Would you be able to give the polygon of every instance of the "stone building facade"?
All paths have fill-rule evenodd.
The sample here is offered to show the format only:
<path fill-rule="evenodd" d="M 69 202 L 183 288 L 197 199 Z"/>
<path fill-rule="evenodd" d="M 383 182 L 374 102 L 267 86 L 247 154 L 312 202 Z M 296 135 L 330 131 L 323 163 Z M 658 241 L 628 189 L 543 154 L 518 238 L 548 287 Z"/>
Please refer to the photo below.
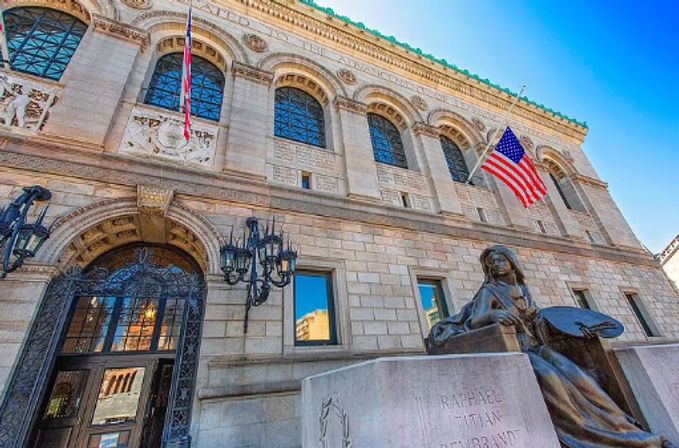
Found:
<path fill-rule="evenodd" d="M 663 250 L 658 256 L 658 260 L 665 271 L 670 281 L 674 283 L 675 288 L 679 289 L 679 256 L 676 255 L 679 250 L 679 233 Z"/>
<path fill-rule="evenodd" d="M 2 70 L 4 125 L 0 126 L 0 203 L 14 200 L 24 186 L 39 184 L 53 192 L 46 221 L 55 221 L 50 239 L 24 267 L 0 281 L 0 384 L 4 399 L 0 414 L 0 445 L 15 447 L 40 437 L 71 441 L 68 446 L 107 442 L 136 446 L 157 429 L 168 446 L 285 448 L 301 446 L 299 411 L 300 380 L 308 375 L 378 356 L 423 353 L 427 321 L 417 285 L 424 280 L 436 282 L 449 314 L 473 297 L 483 278 L 477 257 L 488 244 L 506 244 L 518 252 L 534 295 L 542 306 L 587 304 L 622 321 L 627 330 L 616 343 L 673 341 L 679 338 L 679 298 L 657 263 L 639 244 L 581 147 L 587 131 L 586 125 L 525 100 L 520 100 L 509 122 L 548 185 L 548 197 L 526 210 L 507 187 L 482 173 L 470 185 L 452 179 L 474 164 L 513 98 L 509 92 L 310 3 L 291 0 L 194 0 L 193 41 L 194 65 L 204 67 L 204 110 L 195 118 L 189 143 L 182 140 L 182 114 L 163 103 L 159 70 L 183 49 L 187 0 L 2 0 L 8 34 L 26 20 L 50 20 L 82 29 L 58 73 L 13 67 Z M 140 365 L 148 375 L 141 390 L 165 390 L 166 403 L 154 401 L 147 407 L 169 417 L 154 430 L 142 403 L 134 417 L 111 419 L 118 429 L 64 421 L 56 430 L 44 417 L 51 407 L 67 403 L 75 386 L 58 396 L 60 365 L 82 362 L 89 378 L 81 408 L 65 406 L 62 416 L 92 415 L 103 368 L 118 366 L 125 353 L 104 357 L 97 348 L 80 350 L 81 358 L 65 356 L 64 335 L 78 314 L 70 310 L 104 294 L 71 268 L 116 263 L 106 256 L 123 247 L 145 247 L 160 251 L 200 279 L 194 291 L 187 282 L 174 299 L 187 304 L 182 339 L 148 365 L 141 344 L 124 367 Z M 299 249 L 298 269 L 328 276 L 333 343 L 310 345 L 296 343 L 295 285 L 273 290 L 268 302 L 250 311 L 248 333 L 244 334 L 245 288 L 226 284 L 220 270 L 220 249 L 232 231 L 239 235 L 252 215 L 264 220 L 273 216 Z M 292 122 L 278 129 L 277 107 L 285 94 L 304 99 L 305 117 L 314 116 L 316 127 Z M 375 150 L 387 128 L 393 131 L 382 156 Z M 74 284 L 92 286 L 69 295 Z"/>

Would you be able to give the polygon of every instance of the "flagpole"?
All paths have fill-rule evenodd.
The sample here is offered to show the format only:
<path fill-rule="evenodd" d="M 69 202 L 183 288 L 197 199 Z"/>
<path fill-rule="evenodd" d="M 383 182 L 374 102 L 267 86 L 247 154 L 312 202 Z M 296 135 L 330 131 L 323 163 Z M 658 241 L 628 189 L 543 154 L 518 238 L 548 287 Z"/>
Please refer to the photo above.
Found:
<path fill-rule="evenodd" d="M 502 121 L 502 125 L 498 128 L 496 128 L 489 140 L 486 147 L 477 161 L 474 167 L 470 173 L 468 178 L 465 183 L 470 184 L 473 176 L 479 168 L 485 159 L 492 144 L 498 132 L 502 129 L 506 127 L 509 115 L 520 98 L 521 94 L 525 91 L 526 85 L 523 85 L 521 89 L 514 99 L 512 103 L 504 115 Z"/>

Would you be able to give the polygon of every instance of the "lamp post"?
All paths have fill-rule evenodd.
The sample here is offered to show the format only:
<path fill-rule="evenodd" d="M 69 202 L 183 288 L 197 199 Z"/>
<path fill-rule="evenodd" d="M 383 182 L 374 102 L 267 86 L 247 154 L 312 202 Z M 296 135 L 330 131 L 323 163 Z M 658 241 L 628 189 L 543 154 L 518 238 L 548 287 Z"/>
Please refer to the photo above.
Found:
<path fill-rule="evenodd" d="M 2 267 L 3 271 L 0 275 L 0 279 L 5 278 L 7 274 L 14 271 L 23 265 L 25 259 L 33 257 L 45 240 L 49 238 L 50 230 L 42 225 L 48 206 L 44 208 L 35 222 L 31 223 L 26 222 L 28 212 L 35 201 L 48 201 L 51 197 L 51 192 L 46 188 L 36 185 L 29 187 L 24 187 L 21 195 L 0 211 L 0 248 L 3 252 Z"/>
<path fill-rule="evenodd" d="M 283 233 L 275 234 L 275 219 L 270 229 L 268 221 L 263 236 L 260 232 L 259 223 L 257 217 L 249 217 L 246 222 L 249 234 L 243 235 L 243 239 L 234 242 L 232 229 L 228 243 L 221 248 L 221 268 L 224 274 L 225 281 L 230 285 L 235 285 L 240 282 L 248 283 L 248 293 L 244 326 L 244 333 L 247 333 L 249 309 L 253 306 L 258 306 L 264 303 L 268 298 L 272 284 L 281 288 L 289 284 L 294 274 L 297 254 L 291 247 L 289 241 L 284 248 Z"/>

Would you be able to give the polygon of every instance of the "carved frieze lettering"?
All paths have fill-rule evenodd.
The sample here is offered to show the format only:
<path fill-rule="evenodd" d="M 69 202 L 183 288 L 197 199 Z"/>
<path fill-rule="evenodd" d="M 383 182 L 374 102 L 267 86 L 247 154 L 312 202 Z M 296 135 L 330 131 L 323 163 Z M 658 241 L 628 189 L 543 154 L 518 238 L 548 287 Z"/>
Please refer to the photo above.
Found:
<path fill-rule="evenodd" d="M 345 83 L 349 85 L 356 85 L 358 81 L 356 76 L 352 71 L 343 68 L 343 69 L 338 70 L 337 73 L 338 77 Z"/>
<path fill-rule="evenodd" d="M 424 195 L 431 196 L 429 189 L 422 174 L 418 172 L 390 166 L 388 165 L 377 163 L 376 165 L 377 169 L 378 181 L 386 186 L 395 186 L 406 191 L 424 194 Z"/>
<path fill-rule="evenodd" d="M 273 73 L 263 70 L 241 63 L 235 60 L 232 65 L 232 72 L 235 77 L 241 77 L 259 83 L 270 85 L 273 80 Z"/>
<path fill-rule="evenodd" d="M 243 37 L 243 43 L 251 50 L 258 53 L 262 53 L 267 51 L 268 45 L 266 41 L 259 36 L 255 34 L 250 33 L 246 33 Z"/>
<path fill-rule="evenodd" d="M 41 129 L 48 117 L 50 109 L 56 101 L 62 90 L 60 85 L 46 81 L 41 81 L 34 77 L 13 72 L 0 72 L 0 115 L 5 126 L 27 129 L 37 131 Z"/>
<path fill-rule="evenodd" d="M 157 157 L 171 161 L 211 168 L 213 164 L 216 145 L 216 138 L 219 130 L 217 126 L 211 125 L 194 120 L 189 141 L 185 140 L 183 134 L 183 118 L 180 114 L 143 107 L 135 107 L 132 112 L 119 151 L 123 153 L 129 153 Z"/>

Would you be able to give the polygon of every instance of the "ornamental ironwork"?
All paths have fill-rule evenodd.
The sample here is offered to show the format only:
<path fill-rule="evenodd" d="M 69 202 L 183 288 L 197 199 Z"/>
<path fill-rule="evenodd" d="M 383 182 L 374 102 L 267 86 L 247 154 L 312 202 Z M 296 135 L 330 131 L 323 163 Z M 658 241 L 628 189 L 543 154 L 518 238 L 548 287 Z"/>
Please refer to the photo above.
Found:
<path fill-rule="evenodd" d="M 407 161 L 400 132 L 394 124 L 386 118 L 380 115 L 372 113 L 368 113 L 367 115 L 373 152 L 375 161 L 382 163 L 408 169 Z"/>
<path fill-rule="evenodd" d="M 469 176 L 469 171 L 462 152 L 458 145 L 446 136 L 440 136 L 440 142 L 451 177 L 454 181 L 461 182 L 466 182 Z"/>
<path fill-rule="evenodd" d="M 191 114 L 199 117 L 215 121 L 219 121 L 221 110 L 225 80 L 223 72 L 206 59 L 193 55 L 191 63 Z M 157 63 L 146 93 L 144 103 L 179 112 L 182 72 L 182 53 L 170 53 L 161 57 Z"/>
<path fill-rule="evenodd" d="M 26 444 L 48 381 L 51 369 L 60 349 L 60 341 L 69 311 L 77 298 L 85 296 L 96 297 L 150 297 L 182 298 L 183 304 L 181 328 L 176 345 L 177 349 L 163 438 L 163 446 L 188 446 L 190 439 L 189 433 L 204 309 L 204 297 L 205 291 L 201 275 L 179 261 L 175 264 L 161 259 L 164 249 L 156 249 L 143 246 L 126 248 L 115 252 L 117 262 L 106 266 L 95 264 L 94 268 L 83 271 L 77 267 L 71 268 L 64 274 L 52 280 L 40 305 L 24 347 L 16 363 L 16 368 L 7 386 L 6 393 L 0 409 L 0 447 L 19 448 Z M 125 251 L 134 253 L 132 257 L 118 256 Z"/>
<path fill-rule="evenodd" d="M 38 185 L 23 188 L 23 193 L 6 207 L 0 210 L 0 250 L 3 254 L 2 263 L 2 273 L 0 273 L 0 279 L 5 278 L 7 274 L 14 271 L 23 265 L 25 259 L 33 257 L 45 240 L 49 238 L 50 230 L 42 225 L 48 206 L 44 207 L 35 222 L 31 223 L 27 222 L 28 213 L 35 201 L 48 201 L 51 197 L 51 192 L 47 189 Z"/>
<path fill-rule="evenodd" d="M 319 147 L 325 148 L 325 125 L 323 109 L 320 103 L 312 96 L 303 90 L 292 87 L 282 87 L 275 90 L 274 135 L 280 137 Z"/>
<path fill-rule="evenodd" d="M 6 11 L 4 15 L 10 66 L 15 70 L 54 80 L 59 80 L 76 50 L 87 29 L 87 24 L 76 18 L 66 13 L 51 9 L 38 7 L 18 7 Z"/>

